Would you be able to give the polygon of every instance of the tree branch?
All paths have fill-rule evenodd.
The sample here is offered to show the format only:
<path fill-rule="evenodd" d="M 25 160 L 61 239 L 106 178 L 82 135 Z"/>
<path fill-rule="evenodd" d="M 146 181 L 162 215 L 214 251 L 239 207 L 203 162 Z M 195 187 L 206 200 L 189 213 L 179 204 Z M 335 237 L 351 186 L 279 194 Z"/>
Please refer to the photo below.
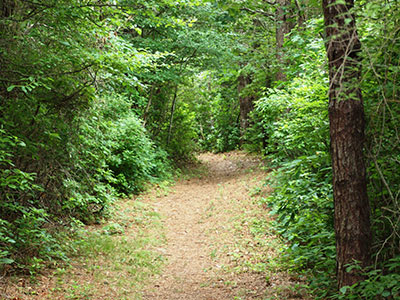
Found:
<path fill-rule="evenodd" d="M 264 16 L 271 17 L 269 18 L 274 18 L 276 17 L 272 14 L 263 10 L 255 10 L 245 7 L 240 9 L 242 10 L 240 11 L 245 11 L 249 12 L 253 14 L 260 14 Z"/>
<path fill-rule="evenodd" d="M 265 1 L 263 2 L 267 2 L 265 3 L 269 4 L 273 6 L 276 5 L 276 1 L 263 0 Z"/>

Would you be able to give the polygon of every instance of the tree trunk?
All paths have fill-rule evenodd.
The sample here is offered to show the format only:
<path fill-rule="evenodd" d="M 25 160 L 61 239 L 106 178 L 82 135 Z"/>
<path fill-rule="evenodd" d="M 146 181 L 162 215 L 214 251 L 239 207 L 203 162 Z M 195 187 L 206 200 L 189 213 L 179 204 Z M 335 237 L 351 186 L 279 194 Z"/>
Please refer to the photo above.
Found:
<path fill-rule="evenodd" d="M 0 17 L 5 18 L 6 18 L 10 17 L 13 13 L 16 4 L 14 0 L 1 0 L 0 3 Z"/>
<path fill-rule="evenodd" d="M 160 87 L 156 87 L 156 84 L 153 84 L 150 91 L 147 105 L 143 114 L 143 126 L 146 127 L 150 110 L 150 108 L 152 104 L 153 97 L 156 97 L 153 95 L 158 95 L 161 93 L 161 89 Z"/>
<path fill-rule="evenodd" d="M 276 55 L 278 63 L 280 67 L 277 73 L 276 78 L 277 80 L 284 81 L 286 80 L 286 76 L 283 72 L 282 67 L 285 63 L 283 57 L 283 47 L 285 35 L 289 33 L 293 27 L 293 25 L 289 19 L 288 13 L 290 10 L 291 0 L 276 0 L 276 20 L 275 18 L 276 25 L 276 49 L 277 53 Z"/>
<path fill-rule="evenodd" d="M 167 141 L 167 145 L 169 145 L 171 140 L 172 136 L 173 120 L 176 106 L 177 96 L 178 89 L 178 85 L 176 85 L 175 88 L 172 104 L 171 109 L 170 119 L 169 126 Z"/>
<path fill-rule="evenodd" d="M 238 79 L 238 91 L 239 95 L 240 113 L 240 126 L 241 142 L 243 142 L 243 139 L 244 135 L 250 124 L 249 120 L 249 116 L 250 112 L 254 109 L 254 97 L 249 95 L 240 95 L 242 90 L 249 84 L 251 83 L 251 79 L 249 75 L 240 75 Z"/>
<path fill-rule="evenodd" d="M 326 45 L 329 67 L 330 88 L 329 93 L 329 110 L 331 150 L 333 173 L 333 184 L 335 211 L 335 223 L 337 262 L 337 279 L 339 288 L 356 283 L 363 279 L 361 272 L 354 269 L 350 272 L 346 272 L 346 265 L 351 264 L 358 260 L 363 268 L 368 265 L 370 261 L 371 231 L 370 226 L 370 210 L 366 184 L 366 173 L 363 152 L 365 123 L 364 118 L 364 111 L 361 91 L 359 87 L 361 71 L 359 53 L 361 49 L 361 44 L 358 38 L 354 16 L 351 11 L 353 7 L 353 0 L 346 0 L 346 4 L 336 4 L 336 0 L 323 0 L 323 5 L 325 21 L 325 28 L 327 39 Z"/>
<path fill-rule="evenodd" d="M 307 19 L 306 18 L 305 12 L 304 9 L 301 4 L 299 0 L 295 0 L 295 2 L 297 13 L 297 24 L 300 29 L 304 29 L 304 26 Z"/>

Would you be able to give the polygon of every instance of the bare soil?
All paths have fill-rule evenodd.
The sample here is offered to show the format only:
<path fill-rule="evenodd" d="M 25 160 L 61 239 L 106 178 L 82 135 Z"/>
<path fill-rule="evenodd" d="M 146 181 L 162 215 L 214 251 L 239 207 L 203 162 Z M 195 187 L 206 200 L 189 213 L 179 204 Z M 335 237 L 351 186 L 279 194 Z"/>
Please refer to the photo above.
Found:
<path fill-rule="evenodd" d="M 250 231 L 253 220 L 262 219 L 268 224 L 268 212 L 255 202 L 270 190 L 263 185 L 266 173 L 261 167 L 262 163 L 258 158 L 241 152 L 232 152 L 227 154 L 201 154 L 198 159 L 207 168 L 205 172 L 196 177 L 179 181 L 172 192 L 156 200 L 150 200 L 156 210 L 162 214 L 166 231 L 167 244 L 159 251 L 168 257 L 168 262 L 161 276 L 155 277 L 143 294 L 144 299 L 171 299 L 201 300 L 246 299 L 298 299 L 303 297 L 301 289 L 297 287 L 300 282 L 285 273 L 266 266 L 268 260 L 274 259 L 280 241 L 270 232 L 264 232 L 262 243 L 255 241 L 255 237 Z"/>
<path fill-rule="evenodd" d="M 82 258 L 73 263 L 62 276 L 49 272 L 38 278 L 36 283 L 30 283 L 28 279 L 21 278 L 4 287 L 0 299 L 36 300 L 49 299 L 75 299 L 112 300 L 116 299 L 209 300 L 240 299 L 307 299 L 301 281 L 294 275 L 284 271 L 276 261 L 281 242 L 270 229 L 268 213 L 257 201 L 270 192 L 269 187 L 262 185 L 267 173 L 262 167 L 262 163 L 257 157 L 236 151 L 226 154 L 201 154 L 198 158 L 200 163 L 168 189 L 155 189 L 137 199 L 128 200 L 120 209 L 131 214 L 124 217 L 125 231 L 118 239 L 136 239 L 140 236 L 160 240 L 147 245 L 145 251 L 151 251 L 155 258 L 161 257 L 165 262 L 159 274 L 145 277 L 143 285 L 129 284 L 131 271 L 121 266 L 115 267 L 116 262 L 125 260 L 116 253 L 113 264 L 106 262 L 111 255 L 98 257 Z M 134 210 L 127 209 L 137 200 L 146 205 L 146 209 L 161 215 L 161 229 L 141 229 L 139 235 L 137 217 Z M 154 220 L 150 218 L 142 222 L 141 226 L 148 226 Z M 79 290 L 71 292 L 79 284 Z"/>

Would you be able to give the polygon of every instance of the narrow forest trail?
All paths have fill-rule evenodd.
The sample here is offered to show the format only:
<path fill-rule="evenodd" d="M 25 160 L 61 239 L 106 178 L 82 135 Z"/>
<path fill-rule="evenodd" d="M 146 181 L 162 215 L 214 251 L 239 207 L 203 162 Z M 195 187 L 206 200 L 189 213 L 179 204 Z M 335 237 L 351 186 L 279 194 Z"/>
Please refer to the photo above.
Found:
<path fill-rule="evenodd" d="M 144 299 L 233 299 L 236 290 L 245 289 L 256 295 L 260 295 L 266 288 L 266 280 L 249 275 L 236 281 L 224 278 L 222 267 L 227 260 L 220 257 L 226 251 L 235 247 L 231 223 L 238 215 L 245 213 L 250 191 L 261 179 L 262 173 L 257 166 L 260 161 L 235 153 L 224 155 L 203 154 L 198 158 L 206 166 L 207 170 L 202 176 L 181 181 L 176 185 L 171 193 L 153 203 L 154 207 L 164 218 L 164 223 L 166 230 L 167 243 L 163 251 L 168 259 L 168 263 L 164 270 L 163 274 L 150 285 L 144 295 Z"/>
<path fill-rule="evenodd" d="M 268 188 L 262 188 L 262 183 L 267 173 L 260 168 L 261 164 L 259 159 L 240 152 L 232 152 L 227 154 L 202 154 L 198 158 L 206 169 L 200 176 L 179 181 L 174 187 L 173 191 L 162 197 L 148 200 L 163 217 L 167 243 L 159 251 L 167 257 L 167 263 L 161 275 L 154 278 L 143 294 L 143 299 L 176 299 L 199 300 L 249 299 L 298 299 L 302 297 L 294 287 L 296 283 L 288 275 L 281 272 L 266 269 L 266 265 L 276 254 L 275 250 L 280 244 L 266 227 L 268 223 L 267 212 L 255 203 L 262 193 L 268 192 Z M 250 227 L 258 222 L 267 230 L 256 237 L 250 232 L 258 229 Z"/>
<path fill-rule="evenodd" d="M 68 299 L 113 300 L 132 300 L 136 299 L 151 300 L 232 300 L 257 299 L 262 300 L 307 299 L 298 279 L 281 269 L 276 260 L 281 243 L 270 229 L 268 212 L 256 202 L 270 190 L 262 184 L 267 174 L 261 167 L 261 161 L 255 157 L 236 151 L 225 154 L 200 154 L 199 159 L 200 163 L 172 186 L 155 188 L 147 193 L 118 203 L 115 215 L 108 223 L 91 226 L 85 229 L 82 240 L 71 244 L 79 249 L 78 255 L 72 259 L 69 266 L 46 272 L 31 282 L 29 278 L 17 278 L 12 285 L 3 288 L 2 295 L 9 295 L 1 299 L 28 300 L 64 300 Z"/>

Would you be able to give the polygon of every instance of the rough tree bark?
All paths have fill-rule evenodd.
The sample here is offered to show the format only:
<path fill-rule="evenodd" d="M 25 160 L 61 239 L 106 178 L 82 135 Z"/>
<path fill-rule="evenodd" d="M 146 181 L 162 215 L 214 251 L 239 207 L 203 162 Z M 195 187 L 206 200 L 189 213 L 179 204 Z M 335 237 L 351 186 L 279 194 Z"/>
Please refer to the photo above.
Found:
<path fill-rule="evenodd" d="M 345 0 L 345 4 L 337 4 L 336 0 L 323 0 L 326 38 L 327 38 L 326 47 L 329 64 L 330 87 L 329 92 L 329 110 L 331 150 L 333 173 L 333 184 L 335 211 L 335 224 L 337 259 L 337 279 L 339 288 L 347 285 L 351 285 L 362 280 L 362 276 L 358 270 L 346 271 L 346 265 L 358 261 L 363 266 L 368 265 L 370 260 L 370 246 L 371 240 L 369 200 L 367 194 L 365 165 L 363 156 L 364 132 L 365 127 L 363 101 L 359 86 L 361 71 L 359 54 L 361 50 L 361 45 L 356 28 L 355 18 L 352 12 L 353 0 Z"/>

